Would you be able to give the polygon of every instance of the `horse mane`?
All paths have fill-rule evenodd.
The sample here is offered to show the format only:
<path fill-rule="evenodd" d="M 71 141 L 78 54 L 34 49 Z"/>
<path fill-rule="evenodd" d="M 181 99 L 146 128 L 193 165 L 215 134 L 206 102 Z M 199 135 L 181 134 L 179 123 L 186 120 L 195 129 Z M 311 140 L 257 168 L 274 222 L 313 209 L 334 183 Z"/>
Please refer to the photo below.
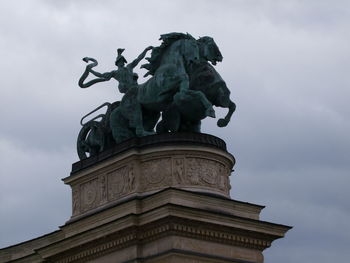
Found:
<path fill-rule="evenodd" d="M 163 55 L 166 49 L 175 42 L 182 39 L 187 39 L 196 40 L 191 35 L 187 33 L 188 34 L 174 32 L 174 33 L 163 34 L 161 35 L 159 40 L 163 41 L 159 47 L 157 47 L 153 48 L 151 55 L 151 57 L 145 59 L 150 63 L 144 64 L 140 67 L 148 70 L 148 72 L 143 76 L 145 77 L 149 75 L 154 75 L 155 72 L 158 68 Z"/>

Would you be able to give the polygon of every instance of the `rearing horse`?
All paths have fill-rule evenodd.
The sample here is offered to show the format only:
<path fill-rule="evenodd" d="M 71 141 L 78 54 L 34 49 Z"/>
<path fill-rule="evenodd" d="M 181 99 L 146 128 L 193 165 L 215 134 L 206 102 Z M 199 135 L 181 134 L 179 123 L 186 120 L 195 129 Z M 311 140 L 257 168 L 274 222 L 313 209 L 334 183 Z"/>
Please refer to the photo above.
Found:
<path fill-rule="evenodd" d="M 190 38 L 190 45 L 193 49 L 188 48 L 187 53 L 181 48 L 182 54 L 177 54 L 177 58 L 182 58 L 187 56 L 188 61 L 182 65 L 181 70 L 186 72 L 186 75 L 180 75 L 186 85 L 186 89 L 181 89 L 185 86 L 181 86 L 176 90 L 176 94 L 168 91 L 169 104 L 162 111 L 162 120 L 157 126 L 157 132 L 180 131 L 187 131 L 200 132 L 200 121 L 207 116 L 215 117 L 212 105 L 230 109 L 224 118 L 218 120 L 218 126 L 223 127 L 227 125 L 236 107 L 234 103 L 229 99 L 230 92 L 222 78 L 212 65 L 207 62 L 210 61 L 214 66 L 218 62 L 222 61 L 222 56 L 216 44 L 212 38 L 208 37 L 203 37 L 193 42 L 194 38 Z M 164 58 L 163 62 L 175 62 L 168 59 L 169 54 L 173 53 L 166 49 L 163 53 Z M 157 74 L 162 68 L 162 64 L 158 63 L 159 67 L 153 70 L 154 78 L 158 77 Z M 185 37 L 181 34 L 173 33 L 164 36 L 168 37 L 174 35 L 173 39 L 176 36 Z M 157 60 L 150 58 L 151 65 L 158 65 L 153 62 Z M 167 88 L 162 94 L 167 94 Z M 191 57 L 189 52 L 194 52 Z M 150 86 L 146 86 L 150 92 Z M 176 42 L 181 46 L 181 42 Z M 152 74 L 152 68 L 151 67 L 150 74 Z"/>
<path fill-rule="evenodd" d="M 153 49 L 151 57 L 147 59 L 150 62 L 141 67 L 148 69 L 148 73 L 144 76 L 153 75 L 150 79 L 144 83 L 139 85 L 138 99 L 144 109 L 144 114 L 150 116 L 149 112 L 162 112 L 166 115 L 171 108 L 173 103 L 181 104 L 184 96 L 191 94 L 191 98 L 196 101 L 199 106 L 204 110 L 202 119 L 207 116 L 216 117 L 212 105 L 201 91 L 189 91 L 190 87 L 190 82 L 189 69 L 194 65 L 200 63 L 200 50 L 197 40 L 188 34 L 176 33 L 161 35 L 162 45 Z M 146 130 L 151 127 L 153 128 L 158 120 L 147 122 L 147 117 L 144 115 L 145 127 Z"/>

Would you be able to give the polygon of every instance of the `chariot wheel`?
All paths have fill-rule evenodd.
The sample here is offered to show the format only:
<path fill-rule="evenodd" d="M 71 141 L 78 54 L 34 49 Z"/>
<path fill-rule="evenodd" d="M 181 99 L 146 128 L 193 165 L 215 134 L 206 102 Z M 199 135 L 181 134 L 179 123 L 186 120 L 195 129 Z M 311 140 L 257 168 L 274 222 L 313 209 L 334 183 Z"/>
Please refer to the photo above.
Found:
<path fill-rule="evenodd" d="M 78 155 L 81 160 L 89 157 L 103 151 L 105 147 L 105 130 L 101 124 L 100 122 L 94 121 L 90 121 L 85 124 L 84 124 L 79 133 L 77 140 L 77 149 Z"/>

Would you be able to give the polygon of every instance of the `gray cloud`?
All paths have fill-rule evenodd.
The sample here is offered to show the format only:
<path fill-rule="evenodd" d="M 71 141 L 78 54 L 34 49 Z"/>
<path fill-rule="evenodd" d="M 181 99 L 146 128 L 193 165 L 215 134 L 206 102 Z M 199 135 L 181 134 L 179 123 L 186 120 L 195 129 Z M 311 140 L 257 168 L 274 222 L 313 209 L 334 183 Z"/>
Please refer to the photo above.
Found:
<path fill-rule="evenodd" d="M 79 119 L 87 112 L 106 101 L 113 101 L 120 98 L 115 83 L 99 84 L 87 90 L 78 89 L 77 82 L 85 66 L 81 59 L 85 56 L 95 57 L 99 62 L 98 70 L 105 71 L 112 69 L 117 47 L 124 47 L 126 59 L 132 60 L 147 46 L 159 44 L 158 39 L 160 34 L 173 31 L 188 32 L 196 37 L 206 35 L 214 37 L 225 59 L 216 67 L 231 89 L 233 99 L 237 104 L 237 110 L 229 126 L 224 129 L 217 128 L 213 119 L 204 120 L 203 132 L 214 134 L 226 140 L 229 151 L 235 155 L 237 164 L 231 180 L 233 199 L 267 205 L 262 215 L 263 220 L 296 226 L 283 240 L 277 240 L 265 253 L 265 262 L 298 262 L 312 259 L 316 262 L 346 261 L 349 255 L 346 245 L 350 239 L 347 223 L 350 219 L 349 200 L 350 141 L 349 136 L 350 95 L 348 74 L 350 55 L 348 28 L 350 24 L 348 1 L 136 1 L 42 1 L 0 2 L 0 70 L 2 74 L 0 94 L 1 99 L 0 110 L 2 124 L 0 131 L 0 248 L 56 230 L 70 217 L 70 191 L 60 180 L 69 174 L 71 164 L 78 159 L 75 153 L 75 141 L 79 128 Z M 223 116 L 226 111 L 218 109 L 217 116 Z"/>

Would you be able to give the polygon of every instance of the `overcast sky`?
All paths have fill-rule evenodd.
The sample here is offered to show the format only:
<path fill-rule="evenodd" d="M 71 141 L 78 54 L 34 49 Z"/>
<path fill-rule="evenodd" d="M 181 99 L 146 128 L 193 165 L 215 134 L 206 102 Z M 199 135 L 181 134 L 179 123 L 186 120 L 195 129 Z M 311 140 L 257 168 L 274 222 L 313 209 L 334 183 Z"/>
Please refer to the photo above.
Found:
<path fill-rule="evenodd" d="M 345 0 L 271 1 L 256 0 L 228 1 L 177 1 L 173 0 L 141 1 L 23 1 L 0 1 L 0 118 L 0 247 L 12 245 L 53 231 L 68 220 L 71 214 L 71 189 L 60 180 L 69 175 L 72 163 L 78 160 L 75 148 L 80 118 L 86 113 L 106 101 L 112 102 L 120 98 L 115 82 L 98 84 L 88 89 L 80 89 L 77 84 L 86 64 L 80 59 L 90 55 L 100 62 L 96 69 L 105 72 L 113 69 L 117 48 L 126 47 L 124 55 L 130 62 L 148 45 L 159 46 L 158 35 L 170 32 L 189 32 L 195 37 L 207 35 L 214 38 L 224 57 L 223 62 L 216 66 L 230 89 L 232 100 L 238 105 L 229 127 L 222 129 L 215 126 L 215 120 L 205 120 L 201 131 L 218 136 L 227 142 L 228 149 L 238 160 L 231 179 L 233 199 L 266 205 L 261 216 L 262 220 L 294 226 L 284 239 L 275 241 L 264 253 L 266 262 L 275 263 L 308 262 L 323 263 L 348 261 L 350 254 L 350 201 L 350 138 L 349 73 L 350 65 L 350 2 Z M 227 112 L 218 110 L 216 116 L 222 116 Z"/>

